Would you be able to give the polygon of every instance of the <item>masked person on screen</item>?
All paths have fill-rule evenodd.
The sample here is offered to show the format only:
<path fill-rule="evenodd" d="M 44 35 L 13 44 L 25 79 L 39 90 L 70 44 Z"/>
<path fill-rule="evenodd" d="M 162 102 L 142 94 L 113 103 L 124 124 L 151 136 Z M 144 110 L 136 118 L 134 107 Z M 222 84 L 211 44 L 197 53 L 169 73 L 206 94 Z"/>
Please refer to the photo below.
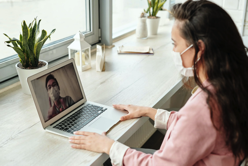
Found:
<path fill-rule="evenodd" d="M 48 114 L 48 120 L 52 118 L 60 113 L 70 106 L 74 104 L 74 103 L 73 99 L 69 96 L 63 97 L 60 96 L 60 88 L 58 83 L 55 77 L 51 74 L 47 76 L 46 81 L 46 88 L 48 93 L 49 99 L 50 109 L 49 107 Z"/>

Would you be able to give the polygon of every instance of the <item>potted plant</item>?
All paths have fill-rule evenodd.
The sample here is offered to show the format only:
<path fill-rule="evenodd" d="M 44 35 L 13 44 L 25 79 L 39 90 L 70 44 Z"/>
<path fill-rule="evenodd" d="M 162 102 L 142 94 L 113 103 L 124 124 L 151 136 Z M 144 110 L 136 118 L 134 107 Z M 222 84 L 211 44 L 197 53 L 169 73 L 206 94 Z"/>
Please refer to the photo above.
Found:
<path fill-rule="evenodd" d="M 145 13 L 148 13 L 147 21 L 148 31 L 148 35 L 155 35 L 157 34 L 160 18 L 161 17 L 157 17 L 157 14 L 158 12 L 162 7 L 166 1 L 167 0 L 147 0 L 148 4 L 148 9 L 143 11 L 145 11 Z"/>
<path fill-rule="evenodd" d="M 39 36 L 39 29 L 41 20 L 39 20 L 37 24 L 37 22 L 36 18 L 30 23 L 28 27 L 25 21 L 25 19 L 22 23 L 22 32 L 19 37 L 19 39 L 14 38 L 10 38 L 7 34 L 3 34 L 10 40 L 4 42 L 6 43 L 8 47 L 10 47 L 15 50 L 19 57 L 19 62 L 15 65 L 19 77 L 23 92 L 30 95 L 30 91 L 27 82 L 27 78 L 30 76 L 35 74 L 48 68 L 48 64 L 46 61 L 42 60 L 39 59 L 41 49 L 44 44 L 48 38 L 50 38 L 51 34 L 55 32 L 54 28 L 49 35 L 47 33 L 44 29 Z"/>

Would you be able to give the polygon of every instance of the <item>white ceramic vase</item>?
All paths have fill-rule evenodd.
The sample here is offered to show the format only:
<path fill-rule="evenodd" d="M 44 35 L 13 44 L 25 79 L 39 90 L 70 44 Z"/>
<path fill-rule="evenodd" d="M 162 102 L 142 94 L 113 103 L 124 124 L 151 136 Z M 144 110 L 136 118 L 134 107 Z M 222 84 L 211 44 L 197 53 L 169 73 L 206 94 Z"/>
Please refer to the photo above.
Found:
<path fill-rule="evenodd" d="M 40 68 L 34 69 L 23 69 L 18 67 L 18 66 L 20 62 L 19 62 L 15 65 L 19 78 L 22 88 L 23 93 L 30 95 L 31 93 L 28 85 L 27 80 L 28 77 L 40 72 L 48 68 L 48 63 L 45 61 L 43 60 L 39 60 L 41 61 L 45 63 L 46 63 L 46 65 Z"/>
<path fill-rule="evenodd" d="M 138 19 L 138 22 L 136 30 L 136 37 L 139 39 L 143 39 L 147 38 L 148 32 L 147 33 L 147 28 L 146 17 L 142 17 Z"/>
<path fill-rule="evenodd" d="M 153 35 L 157 35 L 159 25 L 160 17 L 156 17 L 158 18 L 147 18 L 147 22 L 148 32 L 148 36 Z"/>

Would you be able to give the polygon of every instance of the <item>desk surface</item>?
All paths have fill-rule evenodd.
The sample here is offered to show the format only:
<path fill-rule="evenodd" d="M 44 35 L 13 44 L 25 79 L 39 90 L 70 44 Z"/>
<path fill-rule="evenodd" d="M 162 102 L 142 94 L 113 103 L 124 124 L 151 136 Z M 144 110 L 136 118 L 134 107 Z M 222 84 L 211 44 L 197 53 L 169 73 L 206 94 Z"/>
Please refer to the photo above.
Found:
<path fill-rule="evenodd" d="M 159 108 L 163 102 L 173 95 L 181 86 L 181 76 L 176 70 L 171 52 L 172 48 L 170 33 L 171 25 L 167 25 L 159 28 L 159 32 L 157 36 L 150 37 L 146 40 L 136 39 L 135 34 L 114 43 L 115 47 L 110 49 L 106 49 L 106 57 L 105 72 L 96 72 L 94 67 L 90 70 L 83 72 L 79 72 L 80 77 L 88 100 L 111 106 L 113 104 L 131 104 L 147 106 Z M 55 135 L 44 131 L 40 122 L 35 106 L 31 97 L 22 93 L 20 84 L 16 83 L 10 87 L 0 91 L 0 157 L 1 165 L 99 165 L 107 158 L 106 154 L 95 153 L 83 150 L 77 150 L 71 148 L 67 138 Z M 113 128 L 108 134 L 110 138 L 124 142 L 144 123 L 144 118 L 122 122 Z M 118 55 L 116 49 L 120 45 L 152 46 L 155 52 L 155 55 Z"/>

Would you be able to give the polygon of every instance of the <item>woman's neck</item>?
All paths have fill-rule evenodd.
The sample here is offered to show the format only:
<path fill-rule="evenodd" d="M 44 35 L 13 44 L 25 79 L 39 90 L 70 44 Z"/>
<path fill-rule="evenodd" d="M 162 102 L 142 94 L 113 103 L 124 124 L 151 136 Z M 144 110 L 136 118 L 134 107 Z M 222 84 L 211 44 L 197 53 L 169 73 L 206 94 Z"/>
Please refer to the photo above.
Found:
<path fill-rule="evenodd" d="M 207 75 L 202 65 L 199 67 L 199 73 L 198 78 L 200 79 L 201 83 L 205 82 L 207 80 L 207 76 L 205 75 Z"/>

